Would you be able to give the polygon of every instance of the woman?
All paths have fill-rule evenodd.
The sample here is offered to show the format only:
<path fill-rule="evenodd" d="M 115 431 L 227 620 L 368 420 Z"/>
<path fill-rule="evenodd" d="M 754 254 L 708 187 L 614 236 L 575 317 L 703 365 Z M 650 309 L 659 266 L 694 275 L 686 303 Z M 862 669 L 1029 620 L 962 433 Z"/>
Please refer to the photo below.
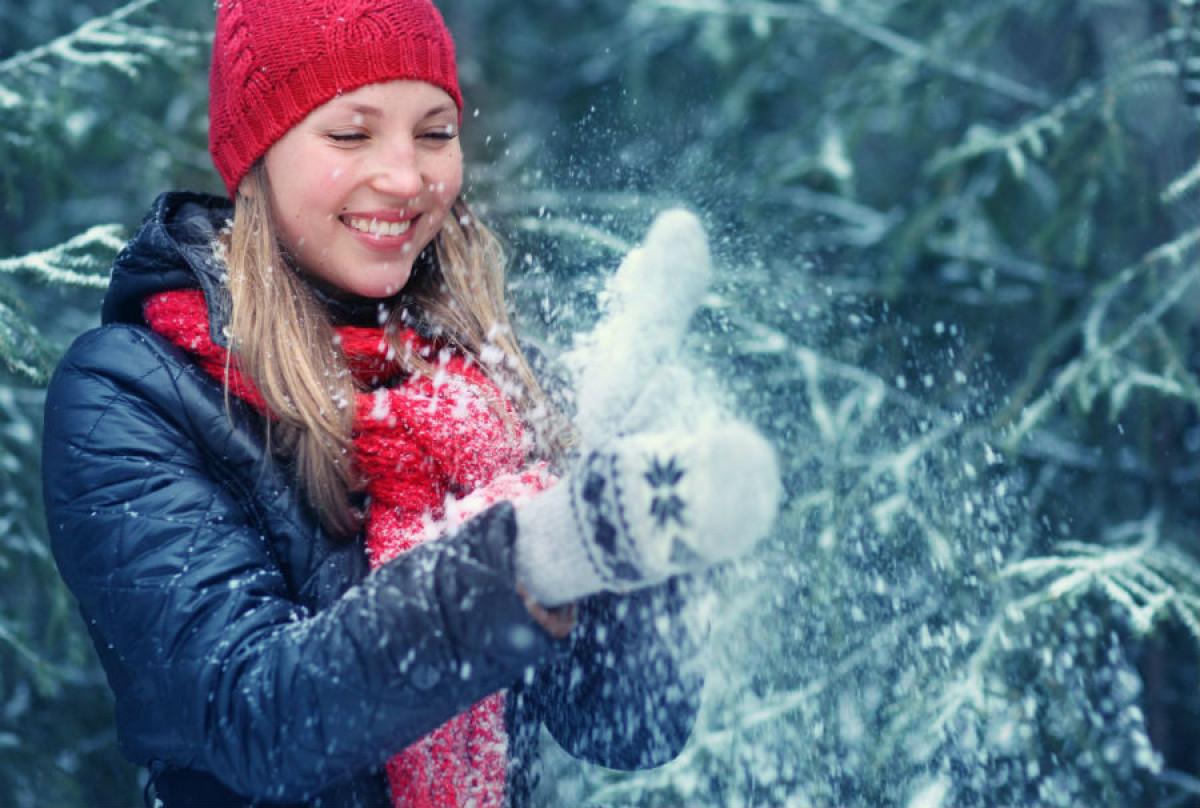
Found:
<path fill-rule="evenodd" d="M 697 708 L 700 679 L 676 660 L 689 641 L 679 626 L 676 573 L 699 569 L 743 550 L 768 528 L 778 479 L 769 447 L 748 427 L 724 422 L 692 433 L 630 429 L 626 402 L 643 398 L 637 375 L 588 397 L 592 438 L 576 453 L 513 335 L 504 306 L 501 251 L 461 198 L 462 156 L 457 136 L 463 110 L 450 34 L 428 0 L 222 0 L 218 7 L 210 85 L 210 151 L 232 201 L 191 193 L 164 193 L 114 266 L 100 327 L 75 340 L 48 389 L 44 451 L 45 498 L 55 557 L 81 608 L 115 694 L 119 737 L 128 758 L 151 769 L 151 788 L 167 808 L 192 805 L 432 806 L 521 804 L 530 794 L 536 727 L 543 722 L 568 752 L 610 767 L 633 768 L 664 764 L 682 748 Z M 580 389 L 603 378 L 612 357 L 582 362 Z M 662 245 L 694 226 L 678 219 L 659 230 Z M 743 486 L 722 484 L 723 471 L 744 467 Z M 650 271 L 633 260 L 624 279 Z"/>

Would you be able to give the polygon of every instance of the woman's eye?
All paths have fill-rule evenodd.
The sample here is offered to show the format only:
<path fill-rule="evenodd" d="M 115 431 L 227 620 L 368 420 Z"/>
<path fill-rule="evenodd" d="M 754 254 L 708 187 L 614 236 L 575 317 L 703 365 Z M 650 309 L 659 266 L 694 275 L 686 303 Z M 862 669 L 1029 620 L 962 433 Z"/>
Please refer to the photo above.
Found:
<path fill-rule="evenodd" d="M 368 139 L 366 133 L 331 133 L 326 136 L 331 140 L 338 142 L 350 142 Z"/>
<path fill-rule="evenodd" d="M 437 127 L 422 134 L 422 137 L 430 139 L 447 141 L 456 138 L 458 134 L 456 127 L 448 125 L 443 127 Z"/>

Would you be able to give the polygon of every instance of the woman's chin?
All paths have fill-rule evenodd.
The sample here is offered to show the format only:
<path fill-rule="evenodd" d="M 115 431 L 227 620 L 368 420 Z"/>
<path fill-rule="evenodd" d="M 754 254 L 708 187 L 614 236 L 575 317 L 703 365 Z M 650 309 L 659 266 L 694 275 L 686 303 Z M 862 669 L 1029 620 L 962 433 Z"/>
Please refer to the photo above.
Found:
<path fill-rule="evenodd" d="M 410 275 L 406 273 L 403 277 L 395 277 L 373 281 L 353 282 L 343 287 L 343 291 L 356 296 L 371 299 L 384 299 L 392 297 L 401 291 L 408 282 Z"/>

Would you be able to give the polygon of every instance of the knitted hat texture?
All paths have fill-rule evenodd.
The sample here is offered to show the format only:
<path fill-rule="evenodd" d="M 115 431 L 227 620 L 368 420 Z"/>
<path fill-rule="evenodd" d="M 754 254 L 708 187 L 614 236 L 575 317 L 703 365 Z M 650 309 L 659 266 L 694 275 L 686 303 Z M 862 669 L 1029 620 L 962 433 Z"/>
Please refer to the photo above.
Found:
<path fill-rule="evenodd" d="M 424 81 L 448 92 L 462 114 L 463 101 L 458 85 L 454 43 L 441 15 L 430 0 L 219 0 L 210 76 L 209 147 L 215 165 L 231 197 L 252 164 L 266 152 L 269 147 L 316 108 L 338 95 L 375 82 L 406 79 Z"/>

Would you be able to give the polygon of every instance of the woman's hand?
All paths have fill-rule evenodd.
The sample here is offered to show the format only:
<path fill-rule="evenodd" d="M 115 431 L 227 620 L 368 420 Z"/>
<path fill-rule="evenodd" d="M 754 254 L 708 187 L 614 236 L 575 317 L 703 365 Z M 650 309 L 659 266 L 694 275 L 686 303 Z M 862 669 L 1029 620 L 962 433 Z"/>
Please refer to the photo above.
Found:
<path fill-rule="evenodd" d="M 518 584 L 517 590 L 531 616 L 555 639 L 564 639 L 575 626 L 577 614 L 575 602 L 551 608 L 547 608 L 541 605 L 522 585 Z"/>

